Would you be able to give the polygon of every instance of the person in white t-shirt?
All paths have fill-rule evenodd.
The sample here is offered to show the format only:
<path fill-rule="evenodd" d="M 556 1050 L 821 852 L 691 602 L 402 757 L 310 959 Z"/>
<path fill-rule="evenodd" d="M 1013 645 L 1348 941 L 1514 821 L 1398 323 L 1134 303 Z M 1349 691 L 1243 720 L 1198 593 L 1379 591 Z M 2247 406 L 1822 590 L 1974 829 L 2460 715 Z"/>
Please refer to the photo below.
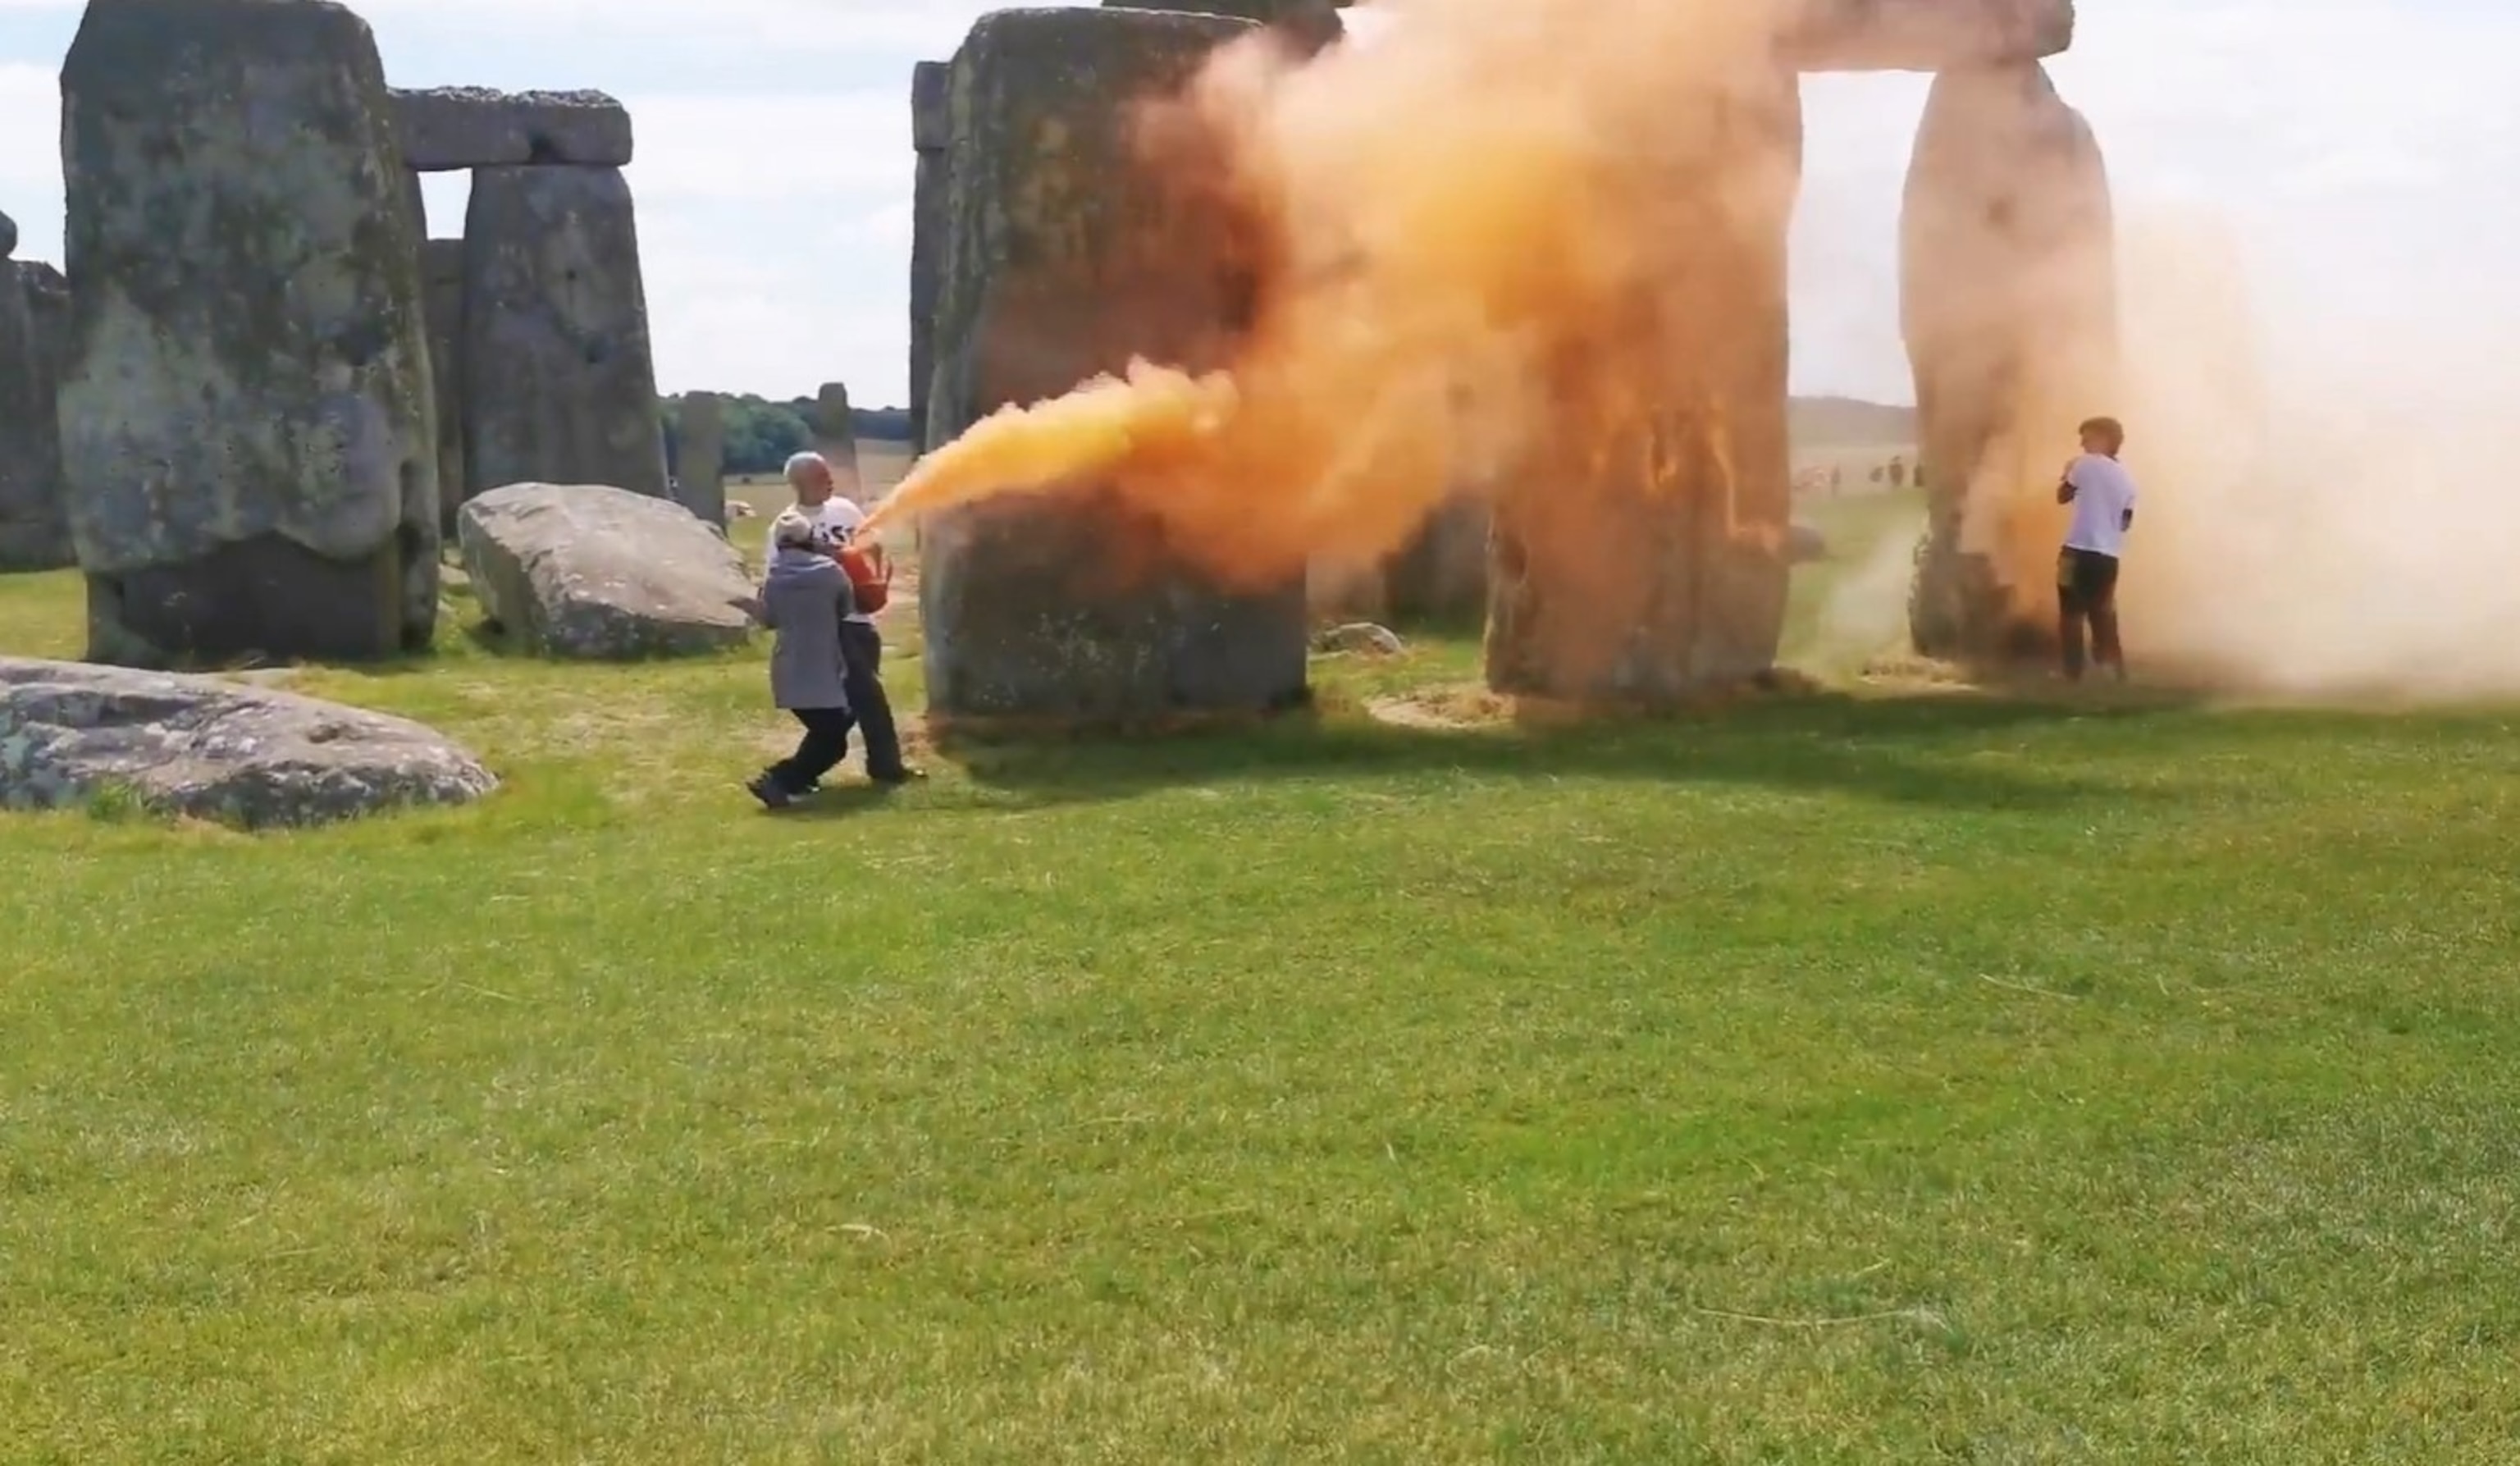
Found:
<path fill-rule="evenodd" d="M 2123 681 L 2126 673 L 2115 597 L 2123 549 L 2134 521 L 2138 492 L 2135 480 L 2120 461 L 2126 431 L 2117 420 L 2099 416 L 2080 426 L 2082 453 L 2068 465 L 2057 489 L 2057 501 L 2073 509 L 2059 559 L 2057 576 L 2063 668 L 2068 679 L 2079 680 L 2085 668 L 2085 622 L 2089 622 L 2092 659 Z"/>
<path fill-rule="evenodd" d="M 852 605 L 840 627 L 849 703 L 864 741 L 866 773 L 877 785 L 899 785 L 921 777 L 921 771 L 906 764 L 886 694 L 880 680 L 881 639 L 872 616 Z M 825 551 L 847 546 L 866 517 L 862 507 L 845 494 L 831 463 L 820 453 L 800 452 L 788 459 L 785 476 L 795 497 L 795 511 L 810 521 L 819 532 L 819 544 Z"/>

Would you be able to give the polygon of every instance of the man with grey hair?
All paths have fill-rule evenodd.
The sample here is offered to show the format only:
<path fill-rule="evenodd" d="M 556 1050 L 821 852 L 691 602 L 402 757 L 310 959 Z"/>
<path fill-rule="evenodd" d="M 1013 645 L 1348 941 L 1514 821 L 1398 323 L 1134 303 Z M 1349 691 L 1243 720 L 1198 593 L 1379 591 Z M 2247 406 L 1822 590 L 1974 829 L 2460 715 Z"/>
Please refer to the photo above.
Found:
<path fill-rule="evenodd" d="M 852 605 L 841 626 L 849 703 L 864 740 L 866 771 L 879 785 L 896 786 L 920 777 L 921 771 L 906 765 L 888 700 L 880 680 L 881 638 L 871 614 Z M 814 525 L 826 549 L 846 547 L 867 516 L 852 498 L 841 493 L 838 474 L 822 454 L 806 450 L 788 458 L 784 472 L 795 500 L 795 511 Z M 855 469 L 849 469 L 850 486 L 855 487 Z"/>

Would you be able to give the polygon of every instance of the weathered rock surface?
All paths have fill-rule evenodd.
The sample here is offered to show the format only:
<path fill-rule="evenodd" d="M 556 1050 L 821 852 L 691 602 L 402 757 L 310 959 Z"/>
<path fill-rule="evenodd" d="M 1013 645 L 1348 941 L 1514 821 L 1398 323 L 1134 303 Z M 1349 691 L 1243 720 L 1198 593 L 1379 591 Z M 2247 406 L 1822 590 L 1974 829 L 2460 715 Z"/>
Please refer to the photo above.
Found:
<path fill-rule="evenodd" d="M 426 241 L 422 257 L 424 297 L 437 430 L 441 533 L 453 536 L 456 514 L 471 491 L 465 459 L 463 375 L 465 244 L 460 238 Z"/>
<path fill-rule="evenodd" d="M 1351 622 L 1325 628 L 1314 636 L 1314 650 L 1329 655 L 1360 655 L 1386 657 L 1404 655 L 1408 648 L 1404 639 L 1386 627 L 1371 622 Z"/>
<path fill-rule="evenodd" d="M 1488 598 L 1489 544 L 1492 511 L 1485 499 L 1464 496 L 1444 506 L 1407 546 L 1385 563 L 1381 577 L 1385 614 L 1403 620 L 1456 619 L 1483 614 Z"/>
<path fill-rule="evenodd" d="M 816 401 L 814 426 L 816 451 L 821 452 L 836 471 L 853 472 L 858 464 L 853 415 L 848 391 L 844 384 L 827 383 L 819 389 Z"/>
<path fill-rule="evenodd" d="M 693 391 L 682 397 L 675 468 L 677 500 L 695 516 L 711 525 L 723 527 L 727 519 L 727 503 L 724 488 L 725 414 L 723 399 L 713 392 Z"/>
<path fill-rule="evenodd" d="M 1346 7 L 1348 0 L 1169 0 L 1169 4 L 1149 0 L 1102 0 L 1102 5 L 1120 8 L 1172 11 L 1234 18 L 1275 27 L 1296 41 L 1302 51 L 1317 52 L 1344 37 L 1344 24 L 1337 11 Z"/>
<path fill-rule="evenodd" d="M 1790 527 L 1788 533 L 1788 560 L 1795 565 L 1812 564 L 1826 560 L 1829 555 L 1828 542 L 1823 534 L 1813 527 L 1797 524 Z"/>
<path fill-rule="evenodd" d="M 435 434 L 419 273 L 421 231 L 397 156 L 382 69 L 366 23 L 325 0 L 91 0 L 62 70 L 68 266 L 77 285 L 59 412 L 72 533 L 89 583 L 91 659 L 147 664 L 244 657 L 363 659 L 426 646 L 437 612 L 438 536 Z"/>
<path fill-rule="evenodd" d="M 2073 0 L 1787 0 L 1801 8 L 1783 49 L 1791 63 L 1806 71 L 1905 70 L 1936 72 L 2032 62 L 2067 51 L 2073 40 L 2076 17 Z"/>
<path fill-rule="evenodd" d="M 601 483 L 661 498 L 668 495 L 664 446 L 632 195 L 620 172 L 608 168 L 497 167 L 474 173 L 465 237 L 463 386 L 468 485 L 483 489 L 519 482 Z"/>
<path fill-rule="evenodd" d="M 6 260 L 13 255 L 20 238 L 19 227 L 14 219 L 4 212 L 0 212 L 0 260 Z"/>
<path fill-rule="evenodd" d="M 20 659 L 0 659 L 0 808 L 55 808 L 113 796 L 131 798 L 152 810 L 259 829 L 328 823 L 402 806 L 464 803 L 495 791 L 498 780 L 460 746 L 412 721 L 224 679 Z"/>
<path fill-rule="evenodd" d="M 2053 631 L 2053 556 L 2065 514 L 2052 501 L 2057 467 L 2073 454 L 2077 423 L 2114 408 L 2119 379 L 2114 226 L 2105 165 L 2088 123 L 2059 98 L 2041 67 L 1944 73 L 1930 91 L 1908 182 L 1902 223 L 1903 329 L 1916 383 L 1921 461 L 1932 464 L 1929 527 L 1910 603 L 1912 639 L 1929 657 L 1970 656 L 2034 649 Z"/>
<path fill-rule="evenodd" d="M 1570 373 L 1552 428 L 1564 440 L 1539 444 L 1497 500 L 1485 668 L 1492 692 L 1570 706 L 1655 709 L 1684 703 L 1705 687 L 1751 680 L 1771 670 L 1784 627 L 1790 479 L 1787 422 L 1787 239 L 1802 157 L 1799 77 L 1780 68 L 1737 71 L 1717 92 L 1678 95 L 1662 154 L 1644 160 L 1666 174 L 1670 211 L 1645 247 L 1652 284 L 1621 329 Z M 1598 390 L 1605 376 L 1659 406 L 1640 412 L 1629 398 Z"/>
<path fill-rule="evenodd" d="M 31 329 L 40 358 L 50 362 L 57 376 L 68 352 L 72 324 L 70 292 L 68 280 L 58 268 L 44 261 L 16 261 L 15 266 L 19 284 L 25 297 Z"/>
<path fill-rule="evenodd" d="M 48 264 L 0 260 L 0 573 L 51 571 L 68 567 L 76 559 L 69 539 L 55 405 L 59 384 L 68 298 L 66 280 Z"/>
<path fill-rule="evenodd" d="M 476 86 L 393 91 L 392 101 L 402 162 L 415 171 L 449 171 L 530 164 L 621 167 L 633 161 L 633 133 L 630 115 L 621 103 L 607 94 L 594 90 L 505 92 Z"/>
<path fill-rule="evenodd" d="M 951 68 L 944 63 L 922 62 L 914 68 L 912 95 L 913 131 L 916 160 L 910 296 L 910 417 L 913 452 L 923 452 L 933 445 L 928 440 L 929 396 L 934 363 L 933 338 L 945 250 L 945 232 L 950 226 Z"/>
<path fill-rule="evenodd" d="M 523 483 L 492 489 L 469 501 L 460 515 L 459 543 L 474 594 L 492 623 L 518 643 L 543 655 L 569 660 L 620 660 L 702 654 L 743 644 L 750 621 L 736 604 L 754 593 L 740 557 L 723 536 L 676 503 L 605 485 Z"/>
<path fill-rule="evenodd" d="M 1132 166 L 1132 100 L 1179 85 L 1220 44 L 1252 32 L 1247 22 L 1172 13 L 1081 8 L 996 12 L 977 23 L 954 64 L 950 251 L 944 270 L 929 437 L 946 441 L 994 409 L 1056 395 L 1100 373 L 1123 371 L 1134 354 L 1201 371 L 1226 359 L 1249 290 L 1234 268 L 1231 226 L 1212 203 L 1180 197 L 1158 175 Z M 1090 485 L 1055 499 L 981 505 L 924 525 L 922 585 L 931 720 L 1146 721 L 1276 709 L 1305 697 L 1307 630 L 1302 579 L 1266 594 L 1231 594 L 1183 565 L 1149 526 Z"/>

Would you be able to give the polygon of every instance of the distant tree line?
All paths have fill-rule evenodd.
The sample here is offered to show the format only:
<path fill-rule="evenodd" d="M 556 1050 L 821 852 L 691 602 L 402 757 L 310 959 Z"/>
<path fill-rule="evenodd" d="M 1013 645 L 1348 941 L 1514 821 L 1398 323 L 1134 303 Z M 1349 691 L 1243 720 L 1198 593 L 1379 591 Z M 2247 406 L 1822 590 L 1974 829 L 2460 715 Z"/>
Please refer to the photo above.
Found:
<path fill-rule="evenodd" d="M 811 396 L 775 401 L 754 394 L 723 398 L 726 433 L 723 471 L 730 476 L 777 473 L 791 454 L 811 447 L 814 440 L 813 417 L 815 404 Z M 909 436 L 909 412 L 902 408 L 852 409 L 854 434 L 861 439 L 906 441 Z M 669 461 L 680 462 L 682 397 L 665 396 L 661 403 Z"/>

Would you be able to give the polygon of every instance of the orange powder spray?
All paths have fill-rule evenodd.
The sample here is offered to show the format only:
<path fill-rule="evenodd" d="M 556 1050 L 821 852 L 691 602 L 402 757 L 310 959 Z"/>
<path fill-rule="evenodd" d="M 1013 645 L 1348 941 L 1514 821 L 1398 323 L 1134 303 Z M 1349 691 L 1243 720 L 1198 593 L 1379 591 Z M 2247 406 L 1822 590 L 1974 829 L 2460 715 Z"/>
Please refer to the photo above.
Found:
<path fill-rule="evenodd" d="M 1690 196 L 1672 160 L 1720 152 L 1712 111 L 1674 105 L 1766 62 L 1778 17 L 1732 0 L 1378 0 L 1389 30 L 1299 65 L 1264 38 L 1225 48 L 1182 97 L 1150 100 L 1141 119 L 1149 138 L 1195 128 L 1224 159 L 1223 191 L 1266 238 L 1258 312 L 1227 374 L 1196 379 L 1152 363 L 1048 402 L 993 415 L 922 462 L 870 523 L 876 530 L 994 496 L 1099 481 L 1161 526 L 1172 548 L 1230 585 L 1279 584 L 1316 559 L 1364 565 L 1399 547 L 1453 496 L 1533 475 L 1535 454 L 1583 451 L 1567 425 L 1603 443 L 1690 392 L 1687 352 L 1668 350 L 1673 325 L 1708 308 L 1705 285 L 1672 269 L 1674 244 L 1723 201 Z"/>

